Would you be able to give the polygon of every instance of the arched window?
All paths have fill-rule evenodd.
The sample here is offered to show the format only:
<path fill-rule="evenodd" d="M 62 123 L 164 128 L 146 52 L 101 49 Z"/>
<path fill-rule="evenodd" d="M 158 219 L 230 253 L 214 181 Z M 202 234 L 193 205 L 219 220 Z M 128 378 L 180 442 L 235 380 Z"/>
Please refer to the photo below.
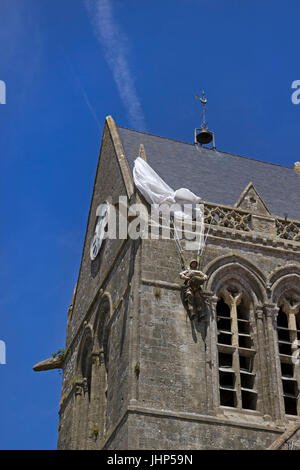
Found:
<path fill-rule="evenodd" d="M 78 352 L 77 363 L 76 381 L 74 423 L 75 435 L 74 440 L 76 449 L 85 449 L 87 445 L 88 422 L 92 391 L 92 360 L 93 338 L 92 328 L 86 325 Z"/>
<path fill-rule="evenodd" d="M 255 355 L 256 353 L 253 342 L 250 313 L 252 307 L 250 299 L 246 292 L 239 285 L 233 284 L 222 289 L 219 293 L 219 299 L 216 306 L 218 360 L 219 376 L 220 405 L 242 409 L 256 410 L 257 400 L 257 392 L 255 388 L 255 380 L 256 376 L 255 367 Z"/>
<path fill-rule="evenodd" d="M 89 414 L 90 430 L 89 434 L 91 439 L 89 448 L 99 448 L 100 442 L 104 440 L 106 429 L 107 390 L 107 381 L 109 366 L 109 322 L 112 309 L 110 294 L 104 294 L 101 299 L 96 315 L 94 325 L 94 345 L 92 355 L 93 359 L 92 382 L 92 401 Z"/>
<path fill-rule="evenodd" d="M 85 342 L 82 352 L 81 361 L 81 375 L 84 382 L 84 387 L 86 393 L 87 391 L 88 400 L 90 400 L 91 396 L 91 391 L 92 369 L 92 341 L 91 337 L 88 337 Z"/>
<path fill-rule="evenodd" d="M 298 415 L 300 410 L 299 395 L 300 378 L 299 355 L 300 325 L 300 300 L 295 294 L 287 293 L 282 297 L 278 303 L 279 309 L 277 319 L 278 347 L 281 367 L 282 391 L 285 413 L 289 415 Z"/>
<path fill-rule="evenodd" d="M 100 448 L 105 436 L 106 426 L 107 377 L 109 365 L 109 322 L 112 310 L 112 302 L 109 294 L 105 293 L 102 297 L 95 316 L 94 326 L 86 325 L 78 352 L 76 382 L 74 423 L 75 435 L 74 440 L 76 449 L 96 449 Z"/>

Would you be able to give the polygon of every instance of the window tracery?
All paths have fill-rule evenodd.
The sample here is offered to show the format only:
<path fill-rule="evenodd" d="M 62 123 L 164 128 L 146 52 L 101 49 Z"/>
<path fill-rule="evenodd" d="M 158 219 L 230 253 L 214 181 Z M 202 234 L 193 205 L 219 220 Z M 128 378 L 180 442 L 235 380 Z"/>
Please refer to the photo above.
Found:
<path fill-rule="evenodd" d="M 255 410 L 257 403 L 257 392 L 255 388 L 255 381 L 256 377 L 255 366 L 255 357 L 256 351 L 254 348 L 251 325 L 250 315 L 251 303 L 249 298 L 244 290 L 234 285 L 229 286 L 220 291 L 217 306 L 217 338 L 219 377 L 220 405 L 243 409 Z"/>
<path fill-rule="evenodd" d="M 285 414 L 292 415 L 299 415 L 299 392 L 300 378 L 299 355 L 300 333 L 300 299 L 294 294 L 285 294 L 278 303 L 279 308 L 277 320 L 278 347 L 281 369 L 282 393 L 283 397 Z"/>

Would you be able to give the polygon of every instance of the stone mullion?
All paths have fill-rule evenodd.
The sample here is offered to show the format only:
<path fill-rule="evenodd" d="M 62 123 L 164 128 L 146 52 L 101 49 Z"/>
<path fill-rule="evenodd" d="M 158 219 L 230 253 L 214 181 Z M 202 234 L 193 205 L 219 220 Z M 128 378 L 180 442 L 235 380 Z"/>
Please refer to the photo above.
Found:
<path fill-rule="evenodd" d="M 299 361 L 297 352 L 299 348 L 297 336 L 297 327 L 296 316 L 293 312 L 288 312 L 288 326 L 289 330 L 290 340 L 292 343 L 292 358 L 296 357 L 297 361 L 293 363 L 294 369 L 294 378 L 297 382 L 298 388 L 299 391 L 300 389 L 300 380 L 299 365 Z M 297 397 L 297 413 L 299 416 L 300 408 L 300 401 Z"/>
<path fill-rule="evenodd" d="M 297 328 L 295 314 L 291 313 L 290 313 L 287 315 L 288 319 L 288 324 L 290 340 L 292 343 L 292 350 L 293 352 L 298 349 L 298 346 L 294 343 L 297 342 Z"/>
<path fill-rule="evenodd" d="M 277 327 L 277 320 L 278 308 L 272 304 L 264 305 L 264 310 L 266 317 L 267 343 L 267 348 L 270 353 L 269 358 L 270 362 L 269 377 L 270 389 L 273 405 L 273 419 L 284 419 L 285 413 L 282 391 L 281 366 L 279 354 Z"/>
<path fill-rule="evenodd" d="M 299 354 L 297 354 L 297 360 L 295 364 L 294 365 L 294 377 L 297 381 L 298 389 L 298 393 L 300 393 L 300 371 L 299 358 Z M 299 417 L 300 413 L 300 400 L 298 395 L 297 400 L 297 414 Z"/>
<path fill-rule="evenodd" d="M 299 312 L 300 306 L 299 302 L 295 305 L 285 298 L 283 298 L 281 304 L 282 309 L 287 316 L 288 322 L 289 336 L 291 344 L 292 357 L 293 367 L 293 378 L 297 383 L 298 391 L 300 388 L 300 377 L 298 351 L 299 349 L 297 333 L 297 323 L 296 316 Z M 299 416 L 300 410 L 300 404 L 298 396 L 297 398 L 297 413 Z"/>
<path fill-rule="evenodd" d="M 208 316 L 207 345 L 206 356 L 206 366 L 207 388 L 207 411 L 214 413 L 216 409 L 220 404 L 219 392 L 218 365 L 218 359 L 217 336 L 216 307 L 218 301 L 218 297 L 214 296 L 207 298 Z M 206 296 L 211 295 L 211 294 L 206 293 Z"/>
<path fill-rule="evenodd" d="M 239 353 L 238 349 L 239 345 L 238 334 L 237 308 L 235 299 L 234 299 L 230 307 L 230 314 L 232 321 L 232 345 L 235 349 L 233 355 L 233 369 L 235 373 L 235 384 L 237 404 L 237 408 L 242 409 L 241 384 L 240 374 L 239 357 Z"/>
<path fill-rule="evenodd" d="M 263 414 L 274 415 L 273 411 L 274 407 L 273 399 L 271 399 L 271 386 L 269 378 L 271 374 L 270 360 L 268 348 L 266 348 L 267 336 L 266 338 L 263 311 L 263 307 L 259 306 L 256 306 L 255 313 L 256 320 L 257 342 L 257 357 L 258 365 L 256 368 L 256 388 L 258 392 L 258 399 L 261 403 L 261 411 Z M 258 371 L 260 371 L 260 376 L 258 379 Z"/>
<path fill-rule="evenodd" d="M 296 356 L 296 360 L 294 364 L 294 377 L 297 382 L 298 388 L 298 393 L 300 393 L 300 372 L 299 357 L 299 353 L 297 353 L 295 352 L 299 350 L 297 349 L 296 348 L 294 352 L 296 353 L 295 358 Z M 297 414 L 299 417 L 300 413 L 300 400 L 298 396 L 297 398 Z M 299 346 L 298 347 L 299 349 Z"/>

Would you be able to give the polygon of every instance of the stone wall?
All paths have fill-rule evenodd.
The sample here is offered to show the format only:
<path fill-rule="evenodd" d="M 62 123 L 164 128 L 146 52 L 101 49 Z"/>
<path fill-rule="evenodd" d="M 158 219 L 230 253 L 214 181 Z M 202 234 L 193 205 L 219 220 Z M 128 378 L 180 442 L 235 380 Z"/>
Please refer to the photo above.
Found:
<path fill-rule="evenodd" d="M 117 159 L 114 143 L 109 129 L 106 124 L 104 131 L 101 150 L 88 222 L 86 235 L 73 309 L 69 318 L 60 409 L 58 448 L 62 449 L 77 448 L 98 448 L 118 423 L 119 417 L 123 415 L 127 408 L 130 375 L 129 371 L 129 334 L 130 312 L 134 297 L 131 286 L 134 286 L 135 261 L 139 243 L 125 240 L 105 240 L 100 254 L 95 261 L 91 262 L 89 253 L 95 227 L 97 206 L 107 200 L 114 204 L 120 196 L 126 197 L 126 189 Z M 103 354 L 97 345 L 97 326 L 99 311 L 104 298 L 108 300 L 110 307 L 108 322 L 109 337 L 108 342 L 108 357 L 105 358 L 110 364 L 106 375 L 103 363 Z M 92 373 L 95 377 L 101 368 L 100 377 L 95 379 L 100 381 L 99 390 L 92 387 L 91 394 L 83 380 L 80 360 L 81 349 L 86 337 L 91 337 Z M 105 414 L 103 434 L 100 430 L 99 416 L 102 409 Z M 100 394 L 102 403 L 105 397 L 105 408 L 99 401 Z M 100 382 L 107 375 L 104 383 Z"/>
<path fill-rule="evenodd" d="M 212 227 L 200 267 L 209 277 L 203 288 L 203 308 L 206 314 L 206 321 L 190 320 L 181 301 L 180 259 L 174 240 L 106 240 L 97 259 L 91 263 L 89 252 L 95 227 L 97 206 L 107 200 L 113 204 L 117 203 L 120 195 L 127 197 L 129 184 L 124 176 L 115 138 L 110 127 L 106 124 L 104 131 L 76 293 L 69 318 L 60 412 L 58 449 L 265 449 L 284 431 L 290 419 L 284 412 L 277 341 L 276 320 L 278 301 L 285 286 L 297 286 L 300 272 L 299 242 L 292 241 L 276 243 L 261 234 L 239 232 L 225 227 Z M 256 355 L 256 388 L 258 393 L 257 410 L 246 410 L 220 406 L 219 393 L 216 306 L 222 284 L 231 281 L 249 291 L 251 324 Z M 186 252 L 188 260 L 196 257 L 196 252 Z"/>
<path fill-rule="evenodd" d="M 229 259 L 233 276 L 236 262 L 236 276 L 247 276 L 246 268 L 253 267 L 264 282 L 264 293 L 258 293 L 261 297 L 253 315 L 253 325 L 255 332 L 258 365 L 257 370 L 258 407 L 256 411 L 237 410 L 219 406 L 215 318 L 215 304 L 209 302 L 208 323 L 207 327 L 190 321 L 183 307 L 180 296 L 180 260 L 173 240 L 157 241 L 143 240 L 141 251 L 140 296 L 140 308 L 135 317 L 138 323 L 139 365 L 139 375 L 136 388 L 132 394 L 130 403 L 142 409 L 167 410 L 169 414 L 194 413 L 202 416 L 207 415 L 226 420 L 229 428 L 211 423 L 208 427 L 208 436 L 213 436 L 213 441 L 197 430 L 194 437 L 189 436 L 179 444 L 178 440 L 165 437 L 185 434 L 190 424 L 178 424 L 178 420 L 164 417 L 162 430 L 158 432 L 155 412 L 151 420 L 139 414 L 138 421 L 147 423 L 139 435 L 145 437 L 137 444 L 130 444 L 130 438 L 137 434 L 129 429 L 129 448 L 149 448 L 153 449 L 174 448 L 266 448 L 285 428 L 287 420 L 282 409 L 280 390 L 280 371 L 274 355 L 279 353 L 276 349 L 276 317 L 263 305 L 269 305 L 268 282 L 276 272 L 289 265 L 299 262 L 297 254 L 249 244 L 245 246 L 242 241 L 215 240 L 213 236 L 209 238 L 202 268 L 206 271 L 216 261 L 218 270 L 222 263 L 216 260 Z M 241 272 L 238 267 L 241 263 L 245 265 L 245 272 Z M 193 427 L 204 429 L 203 425 L 193 423 Z M 210 300 L 216 292 L 206 292 Z M 252 429 L 247 428 L 246 422 L 254 424 Z M 251 283 L 253 279 L 249 279 L 249 288 L 253 287 Z M 196 254 L 191 252 L 189 257 L 194 258 Z M 108 446 L 115 446 L 111 439 Z"/>
<path fill-rule="evenodd" d="M 203 418 L 198 421 L 196 417 L 186 418 L 171 416 L 166 414 L 164 417 L 158 414 L 132 413 L 129 418 L 129 434 L 130 438 L 129 445 L 129 449 L 168 450 L 221 450 L 225 449 L 230 450 L 260 450 L 265 448 L 278 437 L 279 432 L 275 430 L 260 429 L 254 426 L 241 426 L 231 424 L 221 420 L 215 420 L 207 418 Z"/>

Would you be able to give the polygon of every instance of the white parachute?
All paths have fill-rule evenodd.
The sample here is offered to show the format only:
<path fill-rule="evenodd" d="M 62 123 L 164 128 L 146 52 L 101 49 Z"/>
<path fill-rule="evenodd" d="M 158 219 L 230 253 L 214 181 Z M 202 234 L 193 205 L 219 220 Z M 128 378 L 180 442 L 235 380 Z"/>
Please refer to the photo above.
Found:
<path fill-rule="evenodd" d="M 175 190 L 168 185 L 150 166 L 146 161 L 139 157 L 134 161 L 133 176 L 135 185 L 148 203 L 152 205 L 165 206 L 170 206 L 172 213 L 174 233 L 174 239 L 181 256 L 183 253 L 183 249 L 180 244 L 176 226 L 176 219 L 183 220 L 192 222 L 196 219 L 200 225 L 197 231 L 197 242 L 192 242 L 190 250 L 194 250 L 197 244 L 198 256 L 201 256 L 205 244 L 204 239 L 204 211 L 203 204 L 200 204 L 201 198 L 186 188 L 180 188 Z M 172 204 L 175 207 L 172 212 Z"/>
<path fill-rule="evenodd" d="M 175 191 L 169 186 L 165 182 L 142 158 L 138 157 L 135 161 L 133 171 L 134 183 L 149 204 L 170 204 L 168 205 L 177 204 L 181 206 L 185 204 L 199 204 L 202 199 L 186 188 L 181 188 Z M 176 211 L 176 216 L 184 218 L 190 216 L 184 209 L 181 211 Z"/>

